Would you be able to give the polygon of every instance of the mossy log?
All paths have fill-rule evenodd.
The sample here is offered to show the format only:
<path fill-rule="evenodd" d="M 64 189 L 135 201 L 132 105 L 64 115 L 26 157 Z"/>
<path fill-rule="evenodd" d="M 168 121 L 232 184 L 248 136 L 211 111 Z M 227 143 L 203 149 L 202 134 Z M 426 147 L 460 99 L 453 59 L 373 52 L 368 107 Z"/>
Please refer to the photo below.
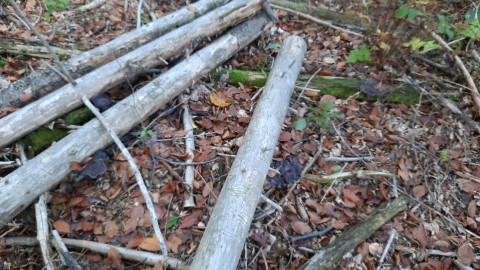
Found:
<path fill-rule="evenodd" d="M 420 95 L 416 90 L 410 87 L 403 87 L 390 91 L 383 96 L 371 96 L 367 95 L 359 90 L 364 81 L 355 79 L 335 77 L 314 76 L 308 85 L 308 88 L 320 90 L 321 95 L 329 94 L 339 98 L 346 98 L 354 96 L 359 99 L 369 101 L 380 101 L 398 103 L 409 105 L 418 103 Z M 267 73 L 238 70 L 222 70 L 212 73 L 212 77 L 217 80 L 219 79 L 221 74 L 228 74 L 228 82 L 232 84 L 236 84 L 240 83 L 247 86 L 264 87 L 268 75 Z M 306 83 L 312 76 L 303 74 L 298 77 L 297 86 L 301 87 L 305 87 Z"/>
<path fill-rule="evenodd" d="M 406 209 L 409 198 L 405 196 L 401 196 L 392 202 L 376 214 L 369 217 L 348 231 L 343 233 L 332 242 L 315 255 L 299 269 L 305 270 L 320 269 L 334 269 L 335 265 L 345 254 L 353 249 L 368 238 L 384 224 L 400 212 Z"/>

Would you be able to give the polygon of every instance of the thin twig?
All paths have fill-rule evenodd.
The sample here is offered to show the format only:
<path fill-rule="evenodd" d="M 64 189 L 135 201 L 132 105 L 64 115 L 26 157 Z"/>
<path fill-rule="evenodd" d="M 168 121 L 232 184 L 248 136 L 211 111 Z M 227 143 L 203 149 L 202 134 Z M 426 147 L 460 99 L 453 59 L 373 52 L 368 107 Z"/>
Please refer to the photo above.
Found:
<path fill-rule="evenodd" d="M 350 34 L 355 35 L 360 37 L 364 37 L 364 35 L 353 31 L 336 26 L 331 23 L 331 22 L 319 19 L 307 14 L 291 9 L 276 5 L 272 4 L 271 5 L 272 7 L 276 9 L 283 10 L 303 18 L 310 20 L 314 22 L 334 29 L 340 31 Z"/>
<path fill-rule="evenodd" d="M 45 193 L 39 197 L 38 203 L 35 204 L 35 212 L 37 228 L 37 238 L 39 242 L 41 253 L 47 270 L 51 270 L 55 269 L 52 260 L 51 255 L 51 249 L 49 245 L 49 241 L 50 237 L 49 234 L 48 217 L 47 213 L 46 204 Z"/>
<path fill-rule="evenodd" d="M 193 190 L 194 176 L 195 172 L 194 167 L 191 163 L 193 162 L 195 145 L 193 127 L 192 122 L 189 111 L 188 104 L 188 100 L 186 96 L 182 95 L 181 99 L 183 103 L 183 112 L 182 119 L 184 128 L 187 132 L 185 140 L 185 151 L 188 156 L 186 163 L 190 165 L 185 166 L 185 183 L 188 187 L 189 196 L 184 202 L 184 207 L 194 207 L 195 203 L 193 197 Z"/>
<path fill-rule="evenodd" d="M 59 253 L 61 259 L 64 264 L 65 265 L 74 270 L 82 270 L 82 268 L 75 259 L 69 252 L 58 232 L 57 230 L 53 230 L 52 233 L 53 238 L 51 239 L 52 243 Z"/>
<path fill-rule="evenodd" d="M 335 162 L 344 162 L 361 161 L 366 161 L 373 160 L 373 157 L 367 156 L 361 156 L 359 157 L 327 157 L 326 156 L 325 161 L 330 162 L 330 161 Z"/>
<path fill-rule="evenodd" d="M 389 239 L 387 243 L 379 260 L 378 266 L 377 266 L 376 270 L 381 270 L 381 267 L 385 258 L 389 251 L 397 232 L 395 229 L 392 229 L 390 233 L 390 235 Z"/>
<path fill-rule="evenodd" d="M 261 194 L 260 197 L 260 199 L 264 201 L 264 202 L 268 204 L 280 212 L 283 212 L 283 208 L 278 204 L 273 201 L 263 194 Z"/>
<path fill-rule="evenodd" d="M 143 0 L 140 0 L 137 7 L 137 22 L 136 27 L 137 29 L 141 27 L 141 20 L 142 6 Z"/>
<path fill-rule="evenodd" d="M 68 78 L 68 83 L 69 81 L 72 85 L 76 85 L 76 83 L 64 66 L 60 61 L 58 57 L 45 39 L 41 33 L 37 31 L 37 30 L 28 19 L 24 13 L 21 10 L 14 0 L 9 0 L 9 2 L 13 7 L 17 13 L 28 26 L 28 27 L 40 40 L 44 46 L 48 49 L 51 54 L 54 61 L 60 68 L 63 74 Z"/>
<path fill-rule="evenodd" d="M 465 77 L 470 87 L 471 94 L 474 101 L 476 105 L 477 111 L 479 111 L 480 113 L 480 95 L 476 86 L 469 71 L 467 69 L 460 58 L 443 39 L 434 32 L 430 32 L 431 36 L 446 50 L 451 53 L 455 60 L 455 62 L 457 66 L 461 71 Z"/>
<path fill-rule="evenodd" d="M 321 231 L 315 232 L 308 234 L 300 236 L 294 237 L 290 237 L 290 242 L 294 242 L 303 240 L 318 237 L 320 237 L 326 234 L 334 229 L 332 226 L 330 226 L 325 229 Z"/>
<path fill-rule="evenodd" d="M 105 119 L 95 106 L 90 102 L 86 96 L 82 96 L 82 100 L 87 107 L 88 107 L 101 123 L 107 130 L 115 143 L 127 160 L 134 174 L 140 189 L 145 200 L 146 205 L 149 212 L 153 227 L 161 248 L 163 256 L 168 256 L 168 250 L 164 238 L 162 234 L 158 223 L 158 219 L 155 211 L 154 206 L 148 191 L 143 180 L 140 172 L 128 150 L 125 147 L 115 132 L 106 121 Z"/>

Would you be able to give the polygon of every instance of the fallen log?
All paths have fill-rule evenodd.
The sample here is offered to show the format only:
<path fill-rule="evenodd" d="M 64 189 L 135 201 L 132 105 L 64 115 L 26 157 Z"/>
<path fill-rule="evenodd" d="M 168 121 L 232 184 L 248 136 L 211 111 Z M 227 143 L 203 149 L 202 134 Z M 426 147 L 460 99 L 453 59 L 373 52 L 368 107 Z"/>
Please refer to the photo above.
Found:
<path fill-rule="evenodd" d="M 420 94 L 413 87 L 405 86 L 399 87 L 396 89 L 392 86 L 392 90 L 381 96 L 371 96 L 361 92 L 361 86 L 366 82 L 364 81 L 350 78 L 315 76 L 311 79 L 312 75 L 302 74 L 298 76 L 296 86 L 300 88 L 305 87 L 307 82 L 310 80 L 308 84 L 308 89 L 318 90 L 320 95 L 332 95 L 338 98 L 348 98 L 360 94 L 355 98 L 368 101 L 380 101 L 398 103 L 410 105 L 416 104 L 419 102 Z M 268 74 L 267 73 L 239 70 L 223 70 L 220 72 L 216 72 L 212 73 L 213 79 L 219 79 L 221 74 L 228 74 L 227 78 L 227 82 L 234 84 L 240 83 L 247 86 L 263 87 L 266 82 Z"/>
<path fill-rule="evenodd" d="M 132 50 L 144 45 L 175 28 L 185 24 L 202 15 L 228 2 L 228 0 L 201 0 L 173 13 L 167 15 L 153 22 L 133 31 L 124 34 L 107 43 L 76 56 L 64 63 L 65 67 L 73 78 L 77 78 L 93 70 L 106 63 L 114 60 Z M 43 96 L 60 87 L 66 83 L 57 73 L 50 69 L 42 69 L 36 71 L 29 76 L 21 79 L 0 90 L 0 108 L 11 105 L 22 106 L 28 103 L 28 101 L 21 101 L 20 97 L 27 94 L 33 95 L 31 101 Z"/>
<path fill-rule="evenodd" d="M 16 39 L 6 38 L 2 38 L 0 41 L 0 53 L 14 54 L 19 55 L 26 55 L 35 57 L 51 59 L 52 57 L 48 49 L 43 46 L 40 42 L 36 41 L 25 41 Z M 61 60 L 67 57 L 82 53 L 78 50 L 66 49 L 56 46 L 51 45 L 53 50 Z M 8 101 L 2 101 L 3 103 Z M 1 102 L 0 107 L 2 107 Z M 3 91 L 4 89 L 0 90 Z"/>
<path fill-rule="evenodd" d="M 273 155 L 288 107 L 289 101 L 292 94 L 295 82 L 303 62 L 303 58 L 306 51 L 306 44 L 300 37 L 292 36 L 286 39 L 275 62 L 261 97 L 255 109 L 253 116 L 220 195 L 203 236 L 197 252 L 190 269 L 236 269 L 253 217 Z"/>
<path fill-rule="evenodd" d="M 102 114 L 119 136 L 124 135 L 136 125 L 159 109 L 180 93 L 214 68 L 230 58 L 235 53 L 257 38 L 268 23 L 268 18 L 262 14 L 241 24 L 211 44 L 175 66 L 127 98 L 121 101 Z M 74 161 L 81 161 L 113 142 L 111 137 L 98 120 L 93 119 L 76 131 L 61 140 L 24 165 L 0 180 L 0 229 L 19 213 L 29 205 L 40 195 L 58 184 L 70 171 L 69 164 Z"/>
<path fill-rule="evenodd" d="M 196 40 L 214 35 L 239 22 L 261 9 L 262 0 L 234 0 L 183 26 L 174 30 L 151 42 L 97 69 L 78 79 L 76 86 L 69 84 L 11 114 L 0 119 L 0 147 L 7 145 L 41 126 L 82 105 L 81 97 L 85 95 L 91 98 L 121 83 L 126 77 L 133 78 L 145 70 L 165 63 L 165 59 L 172 57 L 187 49 Z"/>
<path fill-rule="evenodd" d="M 322 269 L 334 269 L 336 264 L 345 254 L 353 249 L 368 238 L 384 224 L 400 212 L 406 209 L 409 198 L 405 196 L 401 196 L 389 204 L 386 208 L 374 215 L 369 217 L 350 230 L 341 234 L 341 235 L 315 255 L 299 269 L 305 270 Z"/>

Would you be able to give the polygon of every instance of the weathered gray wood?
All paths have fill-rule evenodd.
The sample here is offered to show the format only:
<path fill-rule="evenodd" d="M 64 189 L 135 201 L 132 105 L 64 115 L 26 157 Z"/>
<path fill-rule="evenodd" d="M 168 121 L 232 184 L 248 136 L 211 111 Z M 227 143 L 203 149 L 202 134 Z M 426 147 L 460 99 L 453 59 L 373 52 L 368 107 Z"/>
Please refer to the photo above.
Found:
<path fill-rule="evenodd" d="M 6 38 L 2 38 L 0 41 L 0 53 L 4 53 L 20 55 L 26 55 L 43 58 L 52 58 L 50 52 L 42 44 L 37 41 L 25 41 L 16 39 Z M 50 44 L 50 45 L 53 50 L 60 58 L 67 57 L 82 53 L 78 50 L 66 49 Z M 2 103 L 7 102 L 2 100 L 0 104 L 0 108 Z"/>
<path fill-rule="evenodd" d="M 103 113 L 105 118 L 120 136 L 126 133 L 133 127 L 163 106 L 180 93 L 214 68 L 230 58 L 235 53 L 259 36 L 268 22 L 268 18 L 263 14 L 238 26 L 207 47 L 194 54 L 151 82 L 141 89 Z M 24 165 L 0 180 L 0 229 L 4 226 L 13 218 L 36 199 L 39 195 L 57 185 L 70 171 L 69 164 L 74 161 L 82 161 L 96 151 L 103 148 L 112 142 L 111 137 L 98 120 L 94 119 L 89 122 L 79 129 L 61 140 Z"/>
<path fill-rule="evenodd" d="M 7 145 L 41 126 L 82 105 L 81 97 L 85 95 L 91 98 L 105 91 L 122 82 L 126 76 L 132 77 L 142 72 L 143 68 L 149 68 L 163 64 L 164 60 L 176 55 L 189 47 L 195 40 L 213 35 L 257 12 L 261 7 L 262 0 L 234 0 L 187 24 L 170 32 L 155 40 L 77 79 L 77 86 L 68 84 L 54 92 L 1 119 L 0 120 L 0 147 Z"/>
<path fill-rule="evenodd" d="M 253 116 L 236 157 L 207 226 L 196 255 L 192 264 L 191 269 L 201 270 L 206 269 L 213 270 L 220 269 L 224 270 L 236 269 L 251 223 L 273 155 L 289 104 L 290 99 L 301 67 L 306 49 L 306 44 L 300 37 L 292 36 L 286 39 L 271 71 L 262 95 L 257 105 Z"/>
<path fill-rule="evenodd" d="M 69 71 L 73 78 L 77 78 L 120 56 L 153 40 L 173 29 L 182 25 L 228 2 L 230 0 L 201 0 L 173 13 L 167 15 L 138 29 L 124 34 L 107 43 L 76 56 L 63 64 Z M 21 96 L 28 93 L 32 94 L 34 100 L 67 83 L 56 73 L 50 69 L 42 69 L 36 71 L 29 76 L 21 79 L 10 85 L 0 90 L 0 108 L 11 105 L 22 106 L 27 103 L 20 100 Z"/>
<path fill-rule="evenodd" d="M 334 269 L 336 263 L 348 252 L 364 241 L 369 237 L 384 224 L 400 212 L 406 209 L 409 198 L 405 196 L 401 196 L 389 204 L 381 211 L 374 215 L 369 217 L 350 230 L 343 233 L 326 247 L 316 254 L 306 263 L 301 268 L 302 270 L 325 269 Z"/>

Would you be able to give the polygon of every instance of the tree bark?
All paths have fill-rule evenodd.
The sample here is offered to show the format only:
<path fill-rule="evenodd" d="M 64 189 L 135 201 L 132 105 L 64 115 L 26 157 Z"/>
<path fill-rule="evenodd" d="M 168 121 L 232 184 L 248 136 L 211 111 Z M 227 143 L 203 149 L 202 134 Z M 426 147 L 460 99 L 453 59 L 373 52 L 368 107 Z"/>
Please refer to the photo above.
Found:
<path fill-rule="evenodd" d="M 307 87 L 312 89 L 319 90 L 319 94 L 323 95 L 327 94 L 332 95 L 338 98 L 348 98 L 360 92 L 357 98 L 368 101 L 378 101 L 400 103 L 410 105 L 417 104 L 420 99 L 420 95 L 417 90 L 411 87 L 405 86 L 400 87 L 390 86 L 388 88 L 393 90 L 387 92 L 382 96 L 370 96 L 362 92 L 360 88 L 366 82 L 364 81 L 355 79 L 338 77 L 327 77 L 315 75 L 311 80 L 312 75 L 304 74 L 300 74 L 297 80 L 296 86 L 301 87 Z M 221 70 L 222 74 L 228 74 L 228 82 L 234 84 L 240 83 L 247 86 L 264 87 L 268 74 L 259 72 L 240 70 Z M 220 74 L 218 73 L 213 73 L 213 78 L 218 79 Z M 451 93 L 450 98 L 455 99 L 455 93 Z M 309 80 L 310 82 L 306 85 Z"/>
<path fill-rule="evenodd" d="M 305 264 L 301 268 L 302 270 L 325 269 L 334 269 L 336 263 L 348 252 L 367 239 L 384 224 L 400 212 L 406 209 L 409 198 L 404 196 L 401 196 L 392 202 L 383 210 L 373 216 L 369 217 L 353 228 L 348 231 L 343 233 L 326 247 L 316 254 Z"/>
<path fill-rule="evenodd" d="M 164 60 L 174 56 L 186 49 L 195 41 L 216 34 L 260 10 L 262 0 L 235 0 L 224 5 L 188 24 L 176 29 L 149 43 L 97 69 L 78 79 L 76 86 L 69 84 L 35 102 L 34 102 L 15 112 L 0 119 L 0 147 L 7 145 L 39 127 L 82 105 L 81 96 L 85 95 L 91 98 L 121 83 L 127 77 L 132 78 L 143 72 L 143 70 L 164 64 Z"/>
<path fill-rule="evenodd" d="M 48 50 L 43 45 L 38 42 L 32 42 L 15 39 L 6 38 L 2 38 L 0 41 L 0 53 L 14 54 L 21 55 L 27 55 L 35 57 L 44 58 L 52 58 L 52 57 Z M 58 55 L 60 59 L 81 53 L 81 51 L 70 49 L 66 49 L 58 47 L 51 45 L 54 52 Z"/>
<path fill-rule="evenodd" d="M 103 113 L 105 118 L 120 136 L 125 134 L 133 127 L 159 109 L 189 86 L 216 67 L 228 59 L 259 36 L 264 28 L 268 23 L 268 18 L 263 14 L 238 26 L 205 48 L 194 54 L 151 82 L 141 89 Z M 40 195 L 58 184 L 70 171 L 69 164 L 74 161 L 81 161 L 113 142 L 111 137 L 98 120 L 93 119 L 82 127 L 58 142 L 21 167 L 0 180 L 0 229 L 4 226 L 13 218 L 36 199 Z"/>
<path fill-rule="evenodd" d="M 253 116 L 236 157 L 210 219 L 190 269 L 202 270 L 207 269 L 236 269 L 251 223 L 273 155 L 287 110 L 290 98 L 306 52 L 306 44 L 300 37 L 292 36 L 287 38 L 277 58 L 262 95 L 257 105 Z"/>
<path fill-rule="evenodd" d="M 120 36 L 109 42 L 89 51 L 76 56 L 64 63 L 65 67 L 69 71 L 73 78 L 77 78 L 97 68 L 106 63 L 114 60 L 132 50 L 144 45 L 175 28 L 185 24 L 202 15 L 228 2 L 228 0 L 201 0 L 140 28 Z M 51 92 L 66 83 L 57 73 L 50 69 L 42 69 L 36 71 L 29 76 L 21 79 L 0 90 L 0 108 L 11 105 L 22 106 L 28 103 L 20 100 L 21 95 L 32 94 L 32 101 Z"/>

